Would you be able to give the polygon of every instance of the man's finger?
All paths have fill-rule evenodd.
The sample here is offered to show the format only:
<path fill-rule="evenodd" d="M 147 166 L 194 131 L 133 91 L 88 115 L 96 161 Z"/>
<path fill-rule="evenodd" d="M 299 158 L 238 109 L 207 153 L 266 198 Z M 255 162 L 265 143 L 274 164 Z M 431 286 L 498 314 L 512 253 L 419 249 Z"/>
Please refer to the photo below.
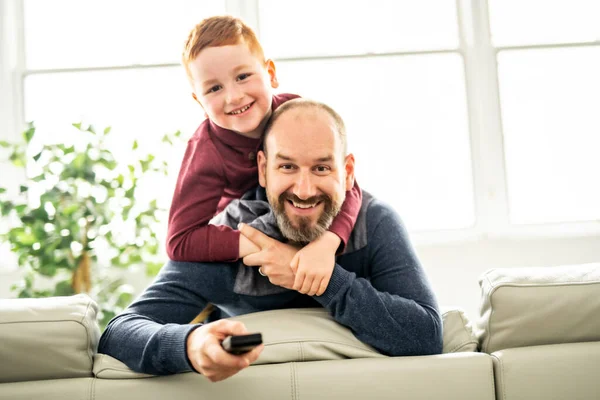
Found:
<path fill-rule="evenodd" d="M 273 239 L 266 235 L 260 231 L 244 223 L 238 224 L 238 229 L 243 235 L 261 248 L 261 249 L 265 247 L 270 244 Z"/>
<path fill-rule="evenodd" d="M 247 266 L 261 266 L 266 263 L 265 262 L 264 255 L 262 252 L 254 253 L 253 253 L 244 257 L 243 259 L 243 263 Z"/>
<path fill-rule="evenodd" d="M 247 333 L 247 329 L 243 323 L 239 321 L 235 321 L 224 319 L 213 322 L 214 323 L 204 325 L 208 328 L 208 331 L 220 337 L 223 337 L 233 335 L 241 335 Z"/>

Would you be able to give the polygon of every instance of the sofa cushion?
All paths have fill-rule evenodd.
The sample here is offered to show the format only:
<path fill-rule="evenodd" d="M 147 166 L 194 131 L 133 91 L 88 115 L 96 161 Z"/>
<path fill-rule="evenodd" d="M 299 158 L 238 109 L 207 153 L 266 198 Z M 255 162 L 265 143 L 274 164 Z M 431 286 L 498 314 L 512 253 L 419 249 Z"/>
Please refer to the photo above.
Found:
<path fill-rule="evenodd" d="M 76 295 L 74 296 L 27 299 L 0 299 L 0 361 L 0 383 L 65 378 L 92 377 L 92 359 L 97 347 L 100 332 L 96 320 L 97 307 L 95 302 L 86 295 Z"/>
<path fill-rule="evenodd" d="M 462 309 L 458 308 L 442 308 L 443 332 L 443 353 L 468 352 L 476 352 L 478 347 L 478 341 L 470 321 Z"/>
<path fill-rule="evenodd" d="M 600 342 L 576 343 L 526 347 L 502 350 L 491 354 L 494 364 L 497 399 L 514 400 L 525 400 L 534 399 L 555 400 L 596 399 L 600 398 L 600 382 L 598 378 L 600 361 Z"/>
<path fill-rule="evenodd" d="M 580 265 L 553 267 L 512 268 L 493 269 L 486 272 L 480 279 L 480 283 L 482 295 L 480 313 L 476 329 L 482 352 L 491 353 L 498 350 L 527 346 L 594 341 L 600 340 L 600 263 Z"/>

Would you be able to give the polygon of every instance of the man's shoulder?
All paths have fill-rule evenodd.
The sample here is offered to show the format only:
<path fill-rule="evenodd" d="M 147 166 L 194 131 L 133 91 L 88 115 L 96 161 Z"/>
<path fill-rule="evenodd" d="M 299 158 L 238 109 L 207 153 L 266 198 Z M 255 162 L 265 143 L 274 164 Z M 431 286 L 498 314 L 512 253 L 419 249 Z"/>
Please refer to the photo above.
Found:
<path fill-rule="evenodd" d="M 362 190 L 362 204 L 351 235 L 349 239 L 348 244 L 344 253 L 348 253 L 360 250 L 364 248 L 369 244 L 369 240 L 374 236 L 376 230 L 381 223 L 388 224 L 401 224 L 400 220 L 395 210 L 387 203 L 378 199 L 367 191 Z"/>

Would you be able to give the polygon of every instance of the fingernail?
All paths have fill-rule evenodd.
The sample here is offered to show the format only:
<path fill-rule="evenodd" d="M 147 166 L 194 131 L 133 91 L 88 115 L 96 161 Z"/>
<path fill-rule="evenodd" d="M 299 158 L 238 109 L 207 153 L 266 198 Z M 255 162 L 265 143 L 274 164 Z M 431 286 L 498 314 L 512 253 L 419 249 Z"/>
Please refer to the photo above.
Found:
<path fill-rule="evenodd" d="M 237 226 L 238 230 L 241 230 L 242 229 L 243 223 L 239 223 Z"/>

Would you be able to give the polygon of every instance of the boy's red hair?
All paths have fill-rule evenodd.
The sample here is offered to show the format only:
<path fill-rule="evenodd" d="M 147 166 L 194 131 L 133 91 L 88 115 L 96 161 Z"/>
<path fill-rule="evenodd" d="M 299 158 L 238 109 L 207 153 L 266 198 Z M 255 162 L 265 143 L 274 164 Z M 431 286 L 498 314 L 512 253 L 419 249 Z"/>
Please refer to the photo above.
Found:
<path fill-rule="evenodd" d="M 249 50 L 263 63 L 265 62 L 264 52 L 253 30 L 240 19 L 232 16 L 213 16 L 203 20 L 191 30 L 186 41 L 182 57 L 182 61 L 189 79 L 192 80 L 189 63 L 196 58 L 201 51 L 205 48 L 239 44 L 244 43 L 248 46 Z"/>

